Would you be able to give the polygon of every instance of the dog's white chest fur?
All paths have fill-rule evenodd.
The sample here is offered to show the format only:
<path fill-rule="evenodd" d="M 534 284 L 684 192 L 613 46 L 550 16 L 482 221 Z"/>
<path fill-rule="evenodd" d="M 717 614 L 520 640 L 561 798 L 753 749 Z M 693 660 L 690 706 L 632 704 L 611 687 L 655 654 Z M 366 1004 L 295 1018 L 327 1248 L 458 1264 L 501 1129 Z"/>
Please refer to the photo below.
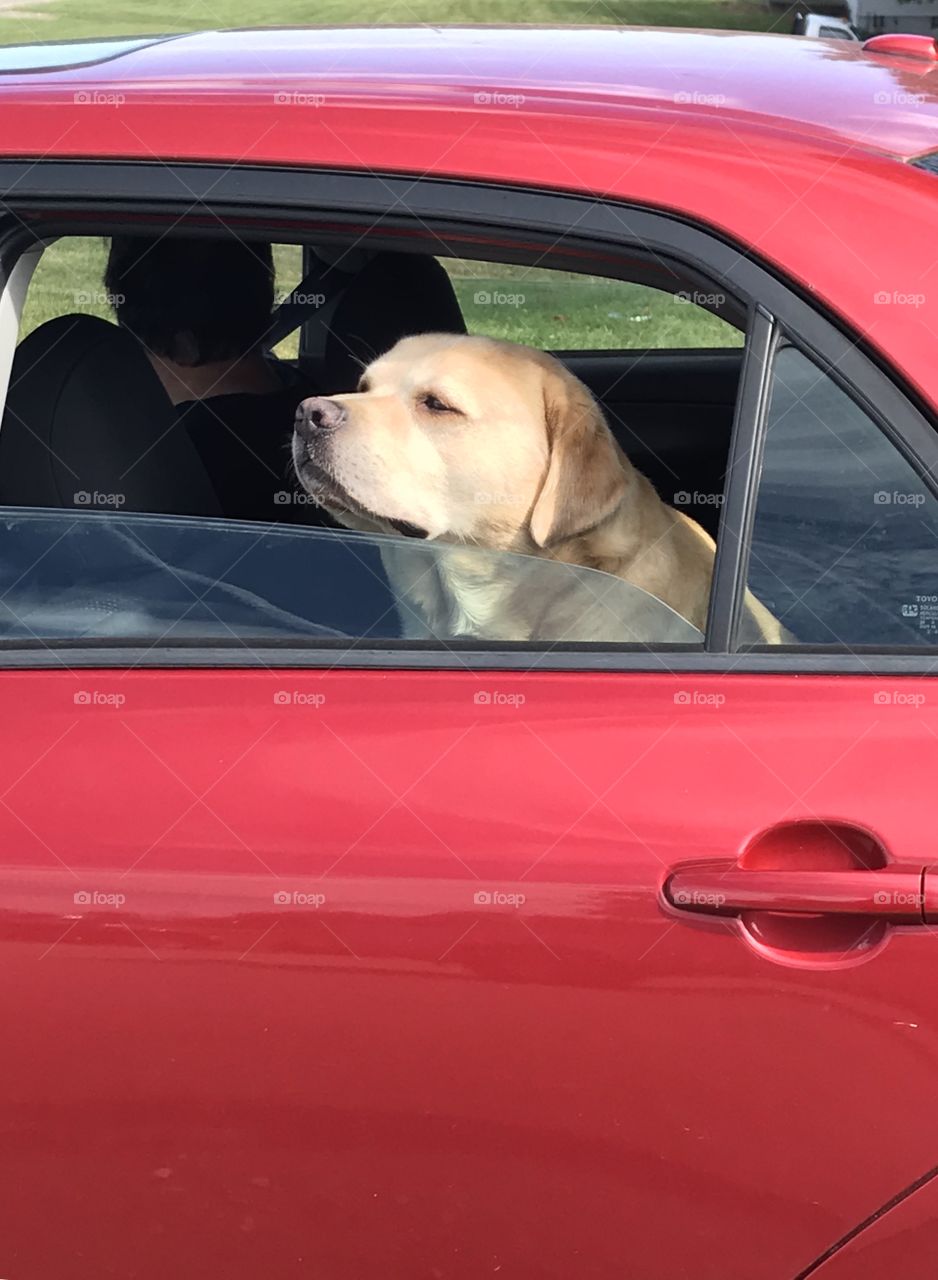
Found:
<path fill-rule="evenodd" d="M 505 618 L 506 610 L 503 605 L 512 588 L 499 580 L 489 566 L 481 574 L 477 565 L 470 567 L 460 563 L 458 552 L 440 558 L 437 569 L 444 596 L 449 601 L 450 625 L 454 634 L 474 638 L 484 638 L 493 634 L 494 623 Z"/>
<path fill-rule="evenodd" d="M 437 545 L 420 549 L 410 542 L 406 548 L 382 548 L 382 558 L 395 589 L 404 635 L 408 638 L 452 638 L 485 639 L 494 635 L 507 639 L 505 632 L 510 611 L 506 606 L 514 588 L 512 583 L 504 580 L 484 552 Z"/>

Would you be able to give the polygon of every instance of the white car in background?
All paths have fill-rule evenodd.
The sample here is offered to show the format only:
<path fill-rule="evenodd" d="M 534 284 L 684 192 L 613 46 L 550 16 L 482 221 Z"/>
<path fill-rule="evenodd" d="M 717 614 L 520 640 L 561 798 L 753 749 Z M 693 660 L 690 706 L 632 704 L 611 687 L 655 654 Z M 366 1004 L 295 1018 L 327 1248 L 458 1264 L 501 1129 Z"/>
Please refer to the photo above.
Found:
<path fill-rule="evenodd" d="M 816 38 L 843 40 L 856 42 L 860 40 L 860 36 L 851 24 L 844 19 L 827 15 L 811 13 L 803 13 L 799 11 L 795 17 L 792 30 L 793 34 Z"/>

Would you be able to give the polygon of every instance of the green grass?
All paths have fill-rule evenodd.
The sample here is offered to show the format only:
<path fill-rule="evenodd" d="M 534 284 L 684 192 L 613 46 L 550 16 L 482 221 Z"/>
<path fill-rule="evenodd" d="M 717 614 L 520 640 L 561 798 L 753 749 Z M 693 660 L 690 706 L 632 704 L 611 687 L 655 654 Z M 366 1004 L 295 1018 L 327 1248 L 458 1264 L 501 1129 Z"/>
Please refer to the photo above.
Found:
<path fill-rule="evenodd" d="M 757 30 L 789 30 L 787 19 L 756 0 L 528 0 L 524 6 L 504 0 L 360 0 L 130 0 L 17 0 L 18 9 L 11 16 L 0 16 L 0 43 L 265 25 L 340 24 L 501 23 L 522 21 L 527 24 L 575 23 L 629 25 L 692 26 Z"/>
<path fill-rule="evenodd" d="M 742 334 L 701 308 L 645 286 L 539 268 L 531 268 L 444 259 L 470 332 L 516 341 L 549 350 L 567 350 L 737 346 L 742 344 Z M 107 247 L 102 237 L 62 239 L 45 251 L 31 282 L 21 325 L 21 337 L 46 320 L 65 313 L 79 312 L 112 318 L 102 281 Z M 275 253 L 277 295 L 285 295 L 301 278 L 300 249 L 295 246 L 277 246 Z M 276 349 L 285 359 L 296 355 L 296 335 Z"/>
<path fill-rule="evenodd" d="M 605 350 L 688 347 L 742 346 L 742 334 L 702 308 L 673 295 L 641 285 L 544 269 L 454 261 L 446 262 L 469 331 L 519 342 L 549 350 Z"/>

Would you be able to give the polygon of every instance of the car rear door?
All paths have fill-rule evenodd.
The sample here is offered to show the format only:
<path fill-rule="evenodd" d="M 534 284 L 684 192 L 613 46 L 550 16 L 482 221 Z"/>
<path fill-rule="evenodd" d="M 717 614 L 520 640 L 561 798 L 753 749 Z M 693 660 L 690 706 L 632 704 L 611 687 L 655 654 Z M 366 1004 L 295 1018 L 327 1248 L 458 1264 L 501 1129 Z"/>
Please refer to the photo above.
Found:
<path fill-rule="evenodd" d="M 583 652 L 407 651 L 309 639 L 286 649 L 262 643 L 244 600 L 263 591 L 276 621 L 292 606 L 367 634 L 387 607 L 373 570 L 335 534 L 217 522 L 196 537 L 179 518 L 7 511 L 4 517 L 6 654 L 20 665 L 3 674 L 1 1008 L 11 1045 L 2 1062 L 4 1263 L 12 1275 L 165 1274 L 183 1257 L 231 1275 L 478 1275 L 499 1268 L 516 1275 L 793 1277 L 934 1167 L 938 1133 L 925 1099 L 936 1059 L 934 898 L 927 840 L 938 724 L 928 668 L 928 628 L 917 661 L 868 652 L 832 660 L 807 645 L 786 654 L 622 653 L 611 671 Z M 839 627 L 855 643 L 857 566 L 836 541 L 853 506 L 817 496 L 825 524 L 810 545 L 831 552 L 811 583 L 802 579 L 805 540 L 774 538 L 783 504 L 806 489 L 785 464 L 805 454 L 797 370 L 775 362 L 786 382 L 770 399 L 750 575 L 788 624 Z M 837 437 L 868 466 L 865 566 L 879 603 L 869 626 L 906 625 L 905 596 L 922 585 L 909 512 L 927 539 L 934 512 L 920 503 L 876 502 L 871 483 L 923 494 L 859 441 L 847 420 Z M 107 606 L 125 620 L 154 611 L 152 640 L 132 646 L 38 640 L 29 577 L 65 578 L 87 617 Z M 214 634 L 214 648 L 186 648 L 167 611 Z M 808 472 L 851 492 L 828 450 Z M 114 560 L 124 546 L 147 549 L 147 579 Z M 885 580 L 896 545 L 909 572 Z M 315 561 L 317 593 L 295 590 Z M 129 581 L 139 599 L 114 605 Z"/>
<path fill-rule="evenodd" d="M 435 646 L 260 636 L 243 621 L 215 622 L 211 640 L 36 635 L 37 619 L 23 612 L 3 641 L 0 819 L 0 1010 L 9 1043 L 0 1063 L 0 1266 L 38 1280 L 192 1272 L 247 1276 L 620 1277 L 760 1280 L 798 1275 L 938 1164 L 938 1117 L 928 1103 L 937 1054 L 929 840 L 937 726 L 929 669 L 934 661 L 923 540 L 887 516 L 923 509 L 874 495 L 929 491 L 873 474 L 857 554 L 832 515 L 811 538 L 804 506 L 786 525 L 783 501 L 799 489 L 787 464 L 773 470 L 769 383 L 775 328 L 763 314 L 743 374 L 707 649 L 682 651 Z M 800 638 L 788 652 L 741 653 L 734 620 L 747 577 Z M 851 634 L 863 564 L 874 565 L 867 596 L 885 598 L 908 562 L 914 567 L 886 611 L 892 625 L 918 628 L 904 648 Z M 94 513 L 53 512 L 61 537 L 3 581 L 8 603 L 64 563 Z M 280 573 L 274 602 L 283 613 L 309 603 L 306 579 Z M 898 400 L 872 368 L 861 398 L 891 413 Z M 917 411 L 903 402 L 890 421 L 897 452 Z M 197 571 L 215 581 L 238 559 L 241 542 Z M 274 553 L 252 569 L 251 591 L 270 590 Z M 0 525 L 5 568 L 20 512 L 5 510 Z M 813 612 L 840 642 L 807 633 Z M 803 560 L 833 545 L 812 579 Z"/>
<path fill-rule="evenodd" d="M 200 1269 L 250 1275 L 552 1275 L 791 1276 L 936 1162 L 936 1117 L 923 1105 L 935 1067 L 935 936 L 907 908 L 920 883 L 938 729 L 927 680 L 902 682 L 908 701 L 881 710 L 866 678 L 416 671 L 97 670 L 4 674 L 2 1012 L 10 1041 L 0 1069 L 5 1136 L 3 1255 L 8 1272 L 34 1276 L 163 1275 L 184 1256 Z M 888 883 L 894 923 L 877 908 L 874 870 L 863 915 L 801 917 L 712 913 L 776 866 L 804 868 L 794 888 L 810 906 L 813 877 L 865 891 L 846 849 L 861 858 L 881 849 L 904 877 Z M 697 869 L 726 868 L 757 849 L 725 891 Z M 668 905 L 663 886 L 677 868 L 685 878 L 671 896 L 686 906 Z"/>

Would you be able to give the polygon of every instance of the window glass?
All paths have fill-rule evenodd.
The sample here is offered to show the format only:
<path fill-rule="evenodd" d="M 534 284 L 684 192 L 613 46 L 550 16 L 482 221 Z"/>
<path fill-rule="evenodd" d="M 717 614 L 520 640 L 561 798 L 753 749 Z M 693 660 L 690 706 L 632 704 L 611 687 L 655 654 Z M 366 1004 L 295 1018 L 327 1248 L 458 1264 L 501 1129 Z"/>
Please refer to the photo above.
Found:
<path fill-rule="evenodd" d="M 93 40 L 70 42 L 50 42 L 0 47 L 0 73 L 22 73 L 37 70 L 51 70 L 64 69 L 109 60 L 160 42 L 170 37 L 155 38 L 102 40 Z"/>
<path fill-rule="evenodd" d="M 811 644 L 883 645 L 938 645 L 938 500 L 876 423 L 807 357 L 791 346 L 782 349 L 775 358 L 765 450 L 753 537 L 749 587 L 799 640 Z"/>
<path fill-rule="evenodd" d="M 443 259 L 452 281 L 469 331 L 555 351 L 742 347 L 745 338 L 739 330 L 706 308 L 722 306 L 726 298 L 717 291 L 678 287 L 673 291 L 605 278 L 544 268 Z"/>
<path fill-rule="evenodd" d="M 604 642 L 608 644 L 698 644 L 702 635 L 659 599 L 610 575 L 549 560 L 473 548 L 321 529 L 260 526 L 247 522 L 199 518 L 43 511 L 0 508 L 0 643 L 119 640 L 130 643 L 249 646 L 288 641 L 300 643 L 412 638 L 432 643 L 460 639 Z M 434 582 L 462 573 L 495 585 L 515 603 L 480 626 L 454 609 L 435 607 Z"/>

